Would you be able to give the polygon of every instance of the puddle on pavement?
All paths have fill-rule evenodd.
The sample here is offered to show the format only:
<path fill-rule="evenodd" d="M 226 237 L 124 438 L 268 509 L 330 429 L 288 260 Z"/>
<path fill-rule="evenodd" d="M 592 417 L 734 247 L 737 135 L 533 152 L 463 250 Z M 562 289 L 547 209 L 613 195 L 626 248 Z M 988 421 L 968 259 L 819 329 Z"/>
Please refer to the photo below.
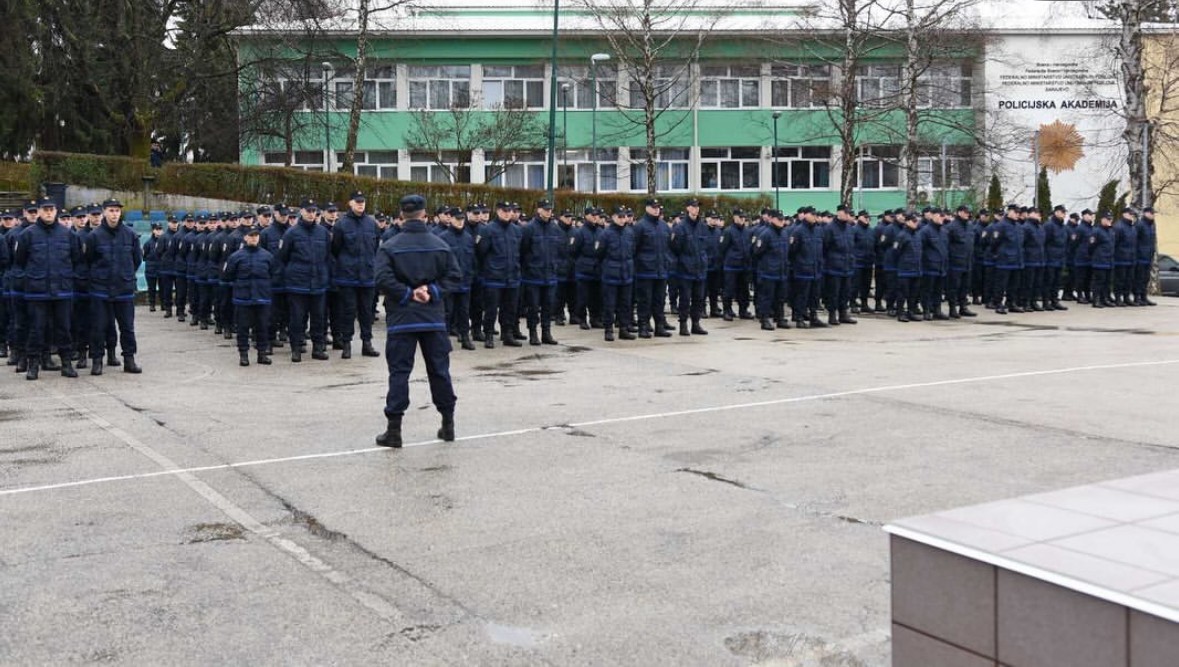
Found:
<path fill-rule="evenodd" d="M 193 526 L 189 529 L 190 536 L 183 543 L 190 544 L 244 539 L 244 530 L 240 525 L 229 523 L 201 523 Z"/>

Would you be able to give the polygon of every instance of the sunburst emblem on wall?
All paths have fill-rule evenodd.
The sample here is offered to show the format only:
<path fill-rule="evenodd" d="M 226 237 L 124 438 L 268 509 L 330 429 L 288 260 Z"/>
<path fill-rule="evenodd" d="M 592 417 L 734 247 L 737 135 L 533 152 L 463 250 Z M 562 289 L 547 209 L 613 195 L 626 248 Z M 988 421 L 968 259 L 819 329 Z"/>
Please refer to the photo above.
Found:
<path fill-rule="evenodd" d="M 1041 125 L 1039 132 L 1039 155 L 1040 165 L 1046 168 L 1055 174 L 1072 170 L 1080 158 L 1085 155 L 1083 148 L 1083 139 L 1074 124 L 1068 124 L 1057 120 L 1050 124 Z"/>

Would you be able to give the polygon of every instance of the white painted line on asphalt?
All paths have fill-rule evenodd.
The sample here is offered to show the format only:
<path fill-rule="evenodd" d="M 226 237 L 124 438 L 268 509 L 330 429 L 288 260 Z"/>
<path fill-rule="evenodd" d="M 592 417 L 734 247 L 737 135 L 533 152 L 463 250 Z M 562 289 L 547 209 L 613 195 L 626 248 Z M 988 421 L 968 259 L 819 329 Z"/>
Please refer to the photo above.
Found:
<path fill-rule="evenodd" d="M 543 426 L 458 437 L 457 442 L 483 440 L 536 433 L 562 427 L 577 428 L 633 422 L 744 409 L 793 404 L 861 395 L 978 383 L 1083 372 L 1179 364 L 1179 359 L 1081 366 L 1042 370 L 873 387 L 760 401 L 602 419 L 555 426 Z M 174 464 L 160 466 L 165 469 L 152 472 L 88 479 L 59 483 L 0 490 L 0 497 L 107 483 L 195 473 L 364 454 L 389 450 L 380 446 L 356 449 L 245 461 L 225 464 L 180 468 Z M 113 429 L 130 436 L 89 410 L 72 404 L 74 410 L 82 412 L 114 434 Z M 437 439 L 405 444 L 406 448 L 441 443 Z M 64 396 L 59 395 L 63 402 L 68 402 Z"/>
<path fill-rule="evenodd" d="M 301 545 L 283 536 L 276 530 L 267 526 L 222 494 L 201 480 L 195 477 L 191 469 L 182 469 L 169 458 L 91 410 L 81 406 L 57 390 L 50 390 L 50 394 L 82 416 L 88 419 L 139 453 L 158 464 L 163 469 L 160 473 L 173 475 L 181 480 L 192 490 L 239 525 L 265 540 L 271 545 L 346 593 L 362 605 L 388 621 L 400 622 L 404 620 L 404 615 L 386 600 L 363 587 L 350 577 L 314 555 Z"/>

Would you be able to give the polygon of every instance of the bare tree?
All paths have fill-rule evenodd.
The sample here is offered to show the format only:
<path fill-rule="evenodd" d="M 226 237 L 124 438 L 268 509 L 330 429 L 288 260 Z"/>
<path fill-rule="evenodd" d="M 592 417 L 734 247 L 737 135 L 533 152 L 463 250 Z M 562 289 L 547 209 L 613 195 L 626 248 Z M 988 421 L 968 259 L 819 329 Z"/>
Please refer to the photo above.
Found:
<path fill-rule="evenodd" d="M 468 106 L 455 105 L 444 111 L 416 110 L 404 138 L 409 150 L 430 155 L 435 163 L 447 173 L 451 182 L 460 182 L 460 175 L 469 165 L 474 150 L 482 149 L 487 157 L 488 180 L 500 175 L 516 162 L 520 152 L 542 148 L 547 140 L 548 127 L 538 115 L 523 108 L 498 106 L 489 111 L 473 109 Z"/>
<path fill-rule="evenodd" d="M 656 162 L 659 137 L 669 134 L 691 117 L 687 110 L 695 101 L 690 98 L 691 67 L 698 62 L 701 50 L 720 20 L 730 12 L 704 0 L 572 0 L 573 6 L 586 12 L 593 20 L 629 80 L 629 100 L 621 104 L 617 116 L 625 126 L 641 128 L 644 134 L 648 194 L 654 194 L 657 187 Z"/>

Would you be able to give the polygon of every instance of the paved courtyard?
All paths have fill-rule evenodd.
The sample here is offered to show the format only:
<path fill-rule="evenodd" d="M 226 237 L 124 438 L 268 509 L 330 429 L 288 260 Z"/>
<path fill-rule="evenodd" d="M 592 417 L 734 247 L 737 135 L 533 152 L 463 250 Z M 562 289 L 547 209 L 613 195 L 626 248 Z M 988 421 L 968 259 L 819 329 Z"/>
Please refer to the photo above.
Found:
<path fill-rule="evenodd" d="M 880 526 L 894 518 L 1179 466 L 1179 300 L 1164 299 L 1161 307 L 982 317 L 972 321 L 903 324 L 869 316 L 857 326 L 815 331 L 760 332 L 754 322 L 705 321 L 712 336 L 605 344 L 598 333 L 556 327 L 561 346 L 454 353 L 459 442 L 433 443 L 437 420 L 419 364 L 401 452 L 373 448 L 372 437 L 383 428 L 384 359 L 292 363 L 280 353 L 271 367 L 238 368 L 232 343 L 140 310 L 141 377 L 115 373 L 69 381 L 47 372 L 34 384 L 5 369 L 0 379 L 0 663 L 547 665 L 746 665 L 881 667 L 889 663 L 888 541 Z"/>

